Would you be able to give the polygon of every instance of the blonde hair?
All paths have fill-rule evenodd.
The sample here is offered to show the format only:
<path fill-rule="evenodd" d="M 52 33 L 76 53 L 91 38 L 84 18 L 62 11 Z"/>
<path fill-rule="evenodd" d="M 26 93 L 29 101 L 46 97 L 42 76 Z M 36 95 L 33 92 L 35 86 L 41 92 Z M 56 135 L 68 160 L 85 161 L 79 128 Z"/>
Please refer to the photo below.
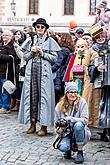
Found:
<path fill-rule="evenodd" d="M 70 106 L 67 96 L 67 92 L 60 100 L 60 110 L 61 112 L 65 112 L 71 108 L 73 108 L 74 106 L 74 110 L 77 111 L 78 111 L 78 108 L 80 97 L 77 93 L 77 97 L 76 100 L 72 103 L 74 103 L 73 106 L 73 107 Z"/>

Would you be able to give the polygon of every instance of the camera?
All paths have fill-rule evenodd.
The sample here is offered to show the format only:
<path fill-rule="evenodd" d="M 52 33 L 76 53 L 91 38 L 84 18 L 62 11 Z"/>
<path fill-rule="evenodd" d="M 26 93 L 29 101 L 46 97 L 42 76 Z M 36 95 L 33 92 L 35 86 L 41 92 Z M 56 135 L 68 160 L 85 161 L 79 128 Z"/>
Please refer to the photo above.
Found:
<path fill-rule="evenodd" d="M 67 122 L 63 117 L 62 119 L 58 119 L 55 124 L 56 129 L 58 127 L 67 127 L 69 123 L 68 124 L 68 120 Z"/>

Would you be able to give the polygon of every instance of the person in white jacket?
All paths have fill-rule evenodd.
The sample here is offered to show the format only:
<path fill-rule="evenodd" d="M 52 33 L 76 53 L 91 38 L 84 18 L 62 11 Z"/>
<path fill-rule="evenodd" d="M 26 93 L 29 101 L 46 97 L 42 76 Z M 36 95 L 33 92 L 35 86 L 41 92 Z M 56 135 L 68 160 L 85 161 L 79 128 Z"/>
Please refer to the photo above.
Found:
<path fill-rule="evenodd" d="M 56 124 L 59 119 L 65 119 L 68 123 L 69 121 L 73 134 L 74 138 L 76 142 L 77 148 L 77 155 L 75 159 L 75 163 L 83 163 L 84 161 L 83 150 L 83 146 L 89 141 L 91 134 L 88 127 L 87 127 L 89 115 L 88 112 L 88 107 L 86 102 L 85 99 L 78 95 L 78 88 L 76 83 L 72 81 L 67 83 L 66 84 L 65 89 L 65 93 L 64 95 L 58 103 L 55 108 L 55 122 Z M 64 152 L 64 156 L 66 159 L 70 159 L 71 158 L 72 144 L 71 145 L 73 137 L 72 138 L 70 134 L 67 134 L 58 146 L 58 149 L 63 152 Z M 61 129 L 55 125 L 56 129 L 56 131 L 59 135 L 61 133 Z"/>

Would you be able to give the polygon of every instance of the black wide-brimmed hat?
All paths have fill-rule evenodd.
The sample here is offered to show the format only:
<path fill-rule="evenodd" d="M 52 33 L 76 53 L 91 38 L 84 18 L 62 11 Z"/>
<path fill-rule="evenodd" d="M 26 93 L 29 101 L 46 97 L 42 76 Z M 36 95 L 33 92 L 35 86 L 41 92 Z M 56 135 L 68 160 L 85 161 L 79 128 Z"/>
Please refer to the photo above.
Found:
<path fill-rule="evenodd" d="M 44 18 L 39 18 L 36 20 L 37 21 L 33 23 L 33 25 L 34 29 L 36 25 L 39 24 L 43 24 L 48 30 L 49 26 Z"/>

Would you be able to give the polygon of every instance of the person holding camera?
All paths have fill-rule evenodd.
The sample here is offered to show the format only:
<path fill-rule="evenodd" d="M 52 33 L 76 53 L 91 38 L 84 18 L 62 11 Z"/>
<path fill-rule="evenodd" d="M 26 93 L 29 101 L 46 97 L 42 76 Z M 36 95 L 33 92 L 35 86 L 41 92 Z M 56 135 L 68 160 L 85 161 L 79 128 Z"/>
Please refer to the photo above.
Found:
<path fill-rule="evenodd" d="M 55 108 L 55 124 L 57 136 L 60 136 L 61 138 L 61 134 L 63 134 L 62 138 L 58 144 L 57 145 L 57 149 L 58 149 L 63 152 L 64 152 L 64 158 L 69 159 L 71 158 L 71 153 L 72 149 L 74 152 L 74 147 L 73 143 L 77 145 L 77 155 L 75 158 L 75 163 L 79 164 L 84 162 L 83 147 L 90 139 L 91 134 L 89 128 L 87 127 L 89 115 L 88 112 L 88 107 L 86 102 L 85 99 L 78 95 L 78 88 L 76 83 L 72 81 L 71 82 L 67 82 L 65 86 L 65 94 L 57 104 Z M 69 123 L 68 127 L 66 123 L 66 122 L 68 123 Z M 64 129 L 65 126 L 68 129 Z M 67 121 L 65 122 L 65 119 Z M 64 134 L 62 133 L 65 132 Z M 70 128 L 70 132 L 69 130 Z"/>

